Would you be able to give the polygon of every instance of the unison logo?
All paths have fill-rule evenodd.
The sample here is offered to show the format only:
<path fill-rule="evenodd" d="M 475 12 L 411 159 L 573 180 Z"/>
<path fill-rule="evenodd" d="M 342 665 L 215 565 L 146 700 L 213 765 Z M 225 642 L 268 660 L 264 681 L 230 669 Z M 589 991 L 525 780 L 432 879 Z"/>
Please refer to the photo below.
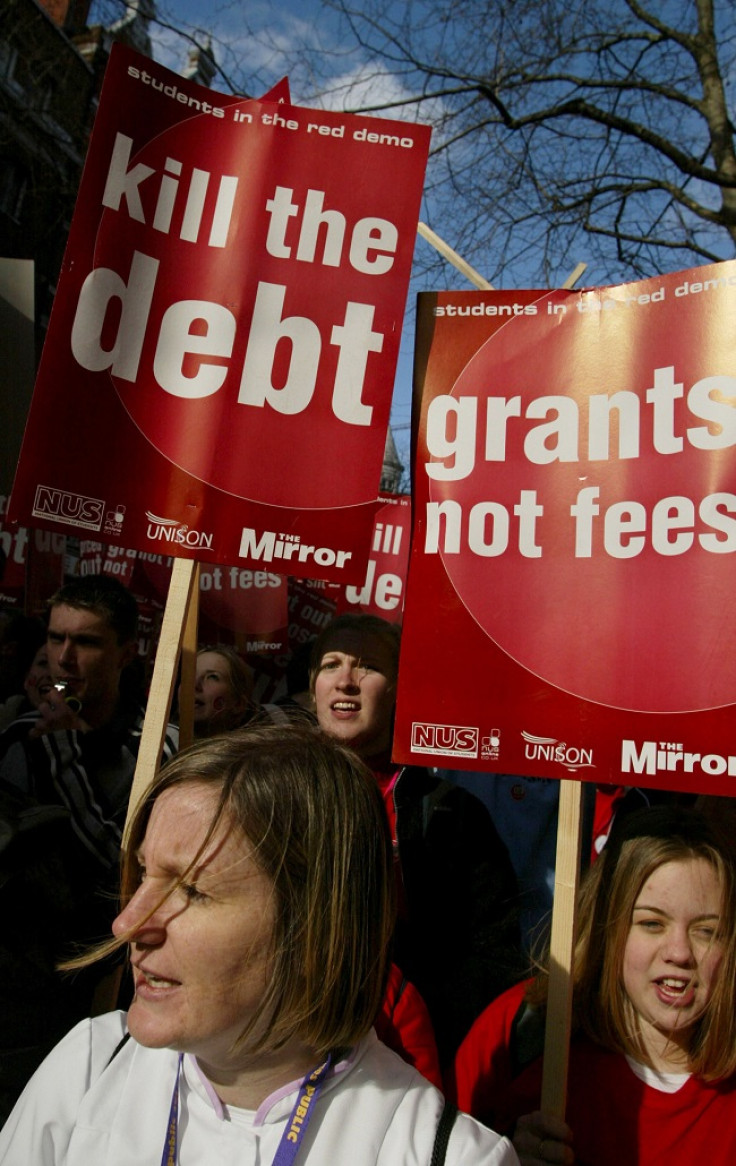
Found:
<path fill-rule="evenodd" d="M 151 540 L 156 540 L 186 546 L 192 548 L 212 548 L 213 535 L 190 529 L 188 525 L 182 523 L 177 520 L 159 517 L 147 511 L 146 516 L 148 520 L 147 537 Z"/>
<path fill-rule="evenodd" d="M 522 736 L 525 742 L 524 755 L 528 760 L 540 760 L 557 762 L 571 772 L 575 772 L 582 768 L 594 767 L 593 750 L 570 745 L 555 738 L 535 736 L 522 730 Z"/>

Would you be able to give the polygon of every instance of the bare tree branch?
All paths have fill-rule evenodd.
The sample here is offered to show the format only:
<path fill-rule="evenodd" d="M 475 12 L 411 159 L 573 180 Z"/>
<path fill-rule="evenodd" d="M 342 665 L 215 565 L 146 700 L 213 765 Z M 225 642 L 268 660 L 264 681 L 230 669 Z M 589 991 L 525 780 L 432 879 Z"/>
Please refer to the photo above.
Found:
<path fill-rule="evenodd" d="M 308 23 L 286 15 L 254 29 L 247 0 L 216 0 L 200 18 L 220 29 L 212 44 L 223 87 L 243 94 L 262 92 L 287 72 L 298 103 L 333 105 L 348 111 L 428 121 L 434 130 L 425 194 L 429 223 L 494 284 L 528 282 L 530 268 L 552 282 L 565 272 L 572 252 L 589 263 L 586 277 L 599 282 L 636 278 L 680 266 L 733 256 L 736 243 L 736 158 L 733 103 L 736 51 L 733 0 L 403 0 L 322 0 L 321 17 Z M 209 31 L 180 25 L 174 0 L 156 0 L 159 34 L 204 47 Z M 96 0 L 94 7 L 125 10 L 124 0 Z M 431 269 L 438 259 L 421 248 L 416 261 Z"/>

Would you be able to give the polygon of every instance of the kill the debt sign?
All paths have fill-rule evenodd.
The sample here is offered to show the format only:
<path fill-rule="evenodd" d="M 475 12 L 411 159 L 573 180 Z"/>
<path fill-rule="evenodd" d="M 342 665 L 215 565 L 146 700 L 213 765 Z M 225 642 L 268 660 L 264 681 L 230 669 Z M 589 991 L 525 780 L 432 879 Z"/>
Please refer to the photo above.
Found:
<path fill-rule="evenodd" d="M 365 574 L 429 138 L 427 127 L 306 109 L 276 100 L 251 101 L 222 95 L 195 85 L 121 46 L 115 46 L 109 63 L 34 396 L 10 509 L 11 519 L 78 533 L 146 552 L 164 552 L 273 572 L 360 584 Z"/>
<path fill-rule="evenodd" d="M 360 612 L 377 616 L 390 622 L 401 623 L 408 563 L 411 520 L 411 500 L 410 495 L 383 494 L 379 496 L 380 507 L 376 513 L 366 576 L 362 586 L 349 585 L 338 590 L 337 599 L 337 614 Z"/>
<path fill-rule="evenodd" d="M 736 263 L 728 262 L 632 284 L 577 292 L 447 293 L 420 296 L 416 367 L 418 388 L 415 523 L 405 609 L 395 754 L 400 759 L 471 769 L 730 794 L 736 782 L 736 606 L 733 602 L 736 535 Z"/>

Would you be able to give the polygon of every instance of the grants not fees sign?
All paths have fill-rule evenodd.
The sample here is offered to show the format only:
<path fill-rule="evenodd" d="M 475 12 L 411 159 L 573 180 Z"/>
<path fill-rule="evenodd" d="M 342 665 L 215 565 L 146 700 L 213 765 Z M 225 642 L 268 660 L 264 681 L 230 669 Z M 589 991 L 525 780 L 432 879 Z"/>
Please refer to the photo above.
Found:
<path fill-rule="evenodd" d="M 360 583 L 366 567 L 429 137 L 424 127 L 226 97 L 195 85 L 116 45 L 109 65 L 34 398 L 12 502 L 12 517 L 116 538 L 143 552 L 155 550 L 283 573 Z"/>
<path fill-rule="evenodd" d="M 732 728 L 736 693 L 736 610 L 731 600 L 736 549 L 736 264 L 726 263 L 629 285 L 581 292 L 449 293 L 421 297 L 417 367 L 422 385 L 415 470 L 415 531 L 405 613 L 397 740 L 400 760 L 442 756 L 450 766 L 544 776 L 571 776 L 636 785 L 731 792 L 736 773 Z M 426 669 L 429 654 L 438 672 Z"/>

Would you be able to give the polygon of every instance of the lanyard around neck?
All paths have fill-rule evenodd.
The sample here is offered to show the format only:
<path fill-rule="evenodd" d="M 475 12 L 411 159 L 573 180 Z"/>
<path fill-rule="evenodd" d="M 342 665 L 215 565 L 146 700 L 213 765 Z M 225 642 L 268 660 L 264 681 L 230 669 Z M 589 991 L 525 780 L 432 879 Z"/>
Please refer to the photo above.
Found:
<path fill-rule="evenodd" d="M 287 1126 L 281 1137 L 272 1166 L 290 1166 L 295 1160 L 300 1147 L 316 1101 L 332 1062 L 331 1053 L 324 1063 L 306 1075 L 301 1083 Z M 180 1082 L 184 1053 L 179 1053 L 176 1075 L 161 1162 L 161 1166 L 178 1166 L 178 1126 Z"/>

